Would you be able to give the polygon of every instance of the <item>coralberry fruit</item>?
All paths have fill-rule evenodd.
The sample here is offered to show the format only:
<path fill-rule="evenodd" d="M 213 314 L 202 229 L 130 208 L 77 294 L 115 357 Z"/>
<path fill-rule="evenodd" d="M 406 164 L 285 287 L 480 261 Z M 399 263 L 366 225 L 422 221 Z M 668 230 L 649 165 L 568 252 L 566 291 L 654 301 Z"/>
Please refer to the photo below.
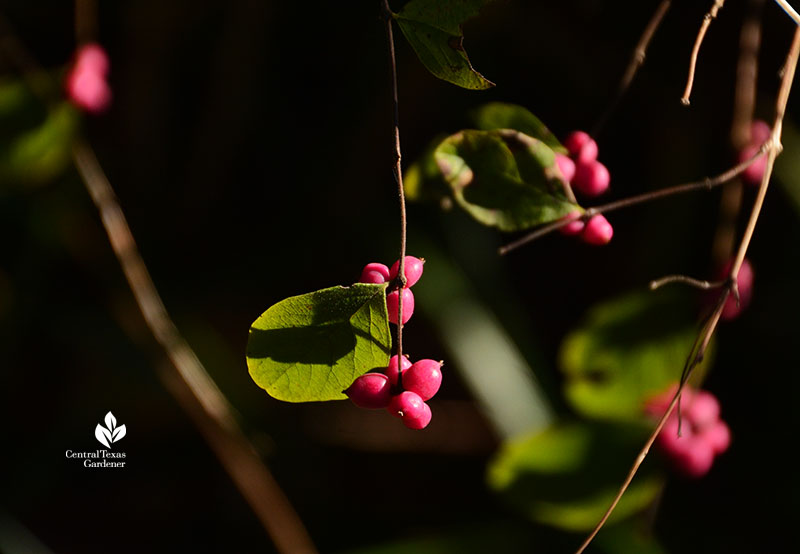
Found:
<path fill-rule="evenodd" d="M 412 365 L 409 359 L 405 356 L 403 356 L 401 364 L 398 364 L 398 356 L 394 354 L 390 359 L 389 363 L 386 369 L 386 374 L 392 386 L 398 386 L 398 376 L 402 370 L 405 378 L 405 371 L 409 369 Z"/>
<path fill-rule="evenodd" d="M 768 140 L 772 132 L 771 128 L 764 120 L 754 120 L 751 125 L 750 134 L 750 143 L 760 146 Z"/>
<path fill-rule="evenodd" d="M 345 392 L 354 404 L 360 407 L 368 409 L 378 409 L 387 407 L 392 399 L 391 385 L 387 376 L 381 373 L 367 373 L 358 377 Z"/>
<path fill-rule="evenodd" d="M 98 113 L 107 109 L 111 101 L 111 90 L 106 81 L 106 77 L 109 67 L 108 57 L 102 47 L 93 43 L 81 47 L 76 54 L 75 62 L 66 78 L 66 90 L 69 98 L 77 106 L 89 112 Z"/>
<path fill-rule="evenodd" d="M 381 284 L 387 282 L 389 279 L 389 268 L 383 264 L 377 263 L 369 263 L 363 269 L 359 282 L 364 283 L 372 283 Z"/>
<path fill-rule="evenodd" d="M 583 131 L 573 131 L 565 140 L 564 145 L 569 152 L 570 156 L 578 164 L 585 163 L 596 159 L 598 154 L 598 147 L 596 141 Z"/>
<path fill-rule="evenodd" d="M 739 302 L 737 306 L 736 299 L 732 293 L 729 294 L 722 311 L 721 316 L 722 320 L 731 320 L 736 318 L 750 303 L 753 291 L 754 273 L 752 266 L 748 260 L 744 259 L 739 271 L 737 278 L 737 283 L 739 294 Z M 717 275 L 719 279 L 726 279 L 732 267 L 732 260 L 730 260 Z"/>
<path fill-rule="evenodd" d="M 431 410 L 418 394 L 410 391 L 405 391 L 391 398 L 387 409 L 393 416 L 401 418 L 406 426 L 413 429 L 422 429 L 430 422 L 431 416 Z"/>
<path fill-rule="evenodd" d="M 405 287 L 412 287 L 420 278 L 423 272 L 424 261 L 412 256 L 406 256 L 404 259 L 404 272 L 406 279 L 406 283 Z M 389 273 L 389 280 L 392 281 L 397 277 L 399 270 L 399 260 L 393 264 Z"/>
<path fill-rule="evenodd" d="M 585 224 L 581 218 L 580 220 L 580 212 L 576 210 L 571 212 L 561 219 L 570 219 L 577 218 L 572 221 L 566 225 L 560 228 L 559 230 L 563 235 L 571 236 L 579 234 L 583 231 Z"/>
<path fill-rule="evenodd" d="M 391 323 L 398 324 L 399 306 L 399 290 L 394 290 L 388 294 L 386 299 L 388 315 L 388 318 Z M 407 323 L 413 314 L 414 310 L 414 296 L 411 290 L 406 288 L 402 289 L 403 299 L 403 324 Z"/>
<path fill-rule="evenodd" d="M 556 153 L 555 156 L 555 161 L 558 168 L 565 181 L 569 184 L 575 176 L 576 166 L 574 161 L 565 155 Z"/>
<path fill-rule="evenodd" d="M 431 359 L 423 359 L 416 362 L 408 369 L 403 373 L 402 384 L 404 389 L 418 394 L 424 400 L 428 400 L 433 397 L 440 388 L 442 380 L 441 363 Z"/>
<path fill-rule="evenodd" d="M 572 184 L 575 189 L 580 193 L 586 196 L 593 197 L 602 194 L 608 190 L 610 182 L 610 174 L 607 168 L 603 164 L 596 160 L 591 160 L 584 163 L 579 162 L 576 166 L 575 175 Z"/>
<path fill-rule="evenodd" d="M 613 227 L 601 213 L 590 218 L 582 232 L 582 239 L 586 242 L 593 245 L 603 245 L 609 243 L 613 236 Z"/>
<path fill-rule="evenodd" d="M 767 154 L 762 154 L 751 163 L 741 174 L 742 180 L 751 185 L 759 185 L 766 169 L 767 161 Z M 761 146 L 751 144 L 740 151 L 738 158 L 740 163 L 749 159 L 757 153 Z"/>

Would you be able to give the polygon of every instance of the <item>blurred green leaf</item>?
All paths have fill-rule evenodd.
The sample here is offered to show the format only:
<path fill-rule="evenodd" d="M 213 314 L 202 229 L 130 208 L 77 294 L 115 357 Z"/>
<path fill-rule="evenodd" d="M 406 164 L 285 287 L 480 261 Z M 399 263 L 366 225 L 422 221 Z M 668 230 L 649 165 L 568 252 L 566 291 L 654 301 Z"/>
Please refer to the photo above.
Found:
<path fill-rule="evenodd" d="M 597 550 L 606 554 L 666 554 L 666 550 L 651 534 L 646 532 L 642 525 L 635 525 L 635 520 L 607 527 L 596 537 L 594 544 Z"/>
<path fill-rule="evenodd" d="M 422 202 L 439 201 L 450 196 L 449 186 L 438 167 L 434 155 L 436 148 L 447 137 L 441 134 L 433 140 L 418 159 L 406 168 L 403 179 L 404 190 L 407 200 Z"/>
<path fill-rule="evenodd" d="M 479 107 L 471 113 L 471 118 L 475 124 L 476 128 L 483 130 L 506 129 L 514 129 L 543 142 L 555 152 L 566 153 L 566 148 L 562 146 L 555 136 L 535 115 L 525 108 L 519 105 L 497 102 L 492 102 Z"/>
<path fill-rule="evenodd" d="M 630 462 L 646 440 L 649 428 L 632 424 L 572 423 L 553 426 L 541 432 L 506 442 L 488 467 L 488 480 L 491 487 L 498 492 L 512 505 L 535 521 L 571 531 L 586 531 L 594 526 L 611 503 L 624 477 Z M 620 521 L 648 507 L 663 486 L 663 478 L 646 462 L 610 517 L 610 522 Z"/>
<path fill-rule="evenodd" d="M 495 85 L 474 70 L 463 47 L 463 36 L 461 25 L 468 19 L 477 15 L 480 8 L 492 0 L 410 0 L 399 13 L 393 15 L 401 30 L 424 65 L 434 76 L 467 89 L 478 90 L 490 88 Z"/>
<path fill-rule="evenodd" d="M 387 366 L 389 359 L 391 342 L 385 297 L 386 284 L 356 284 L 350 287 L 334 287 L 282 300 L 268 309 L 251 326 L 247 348 L 247 361 L 250 374 L 254 381 L 276 399 L 292 402 L 335 400 L 347 398 L 343 393 L 358 376 L 374 368 Z"/>
<path fill-rule="evenodd" d="M 691 296 L 678 289 L 653 292 L 639 292 L 599 304 L 589 310 L 583 323 L 565 338 L 560 349 L 560 366 L 566 376 L 565 393 L 573 408 L 587 417 L 623 421 L 636 421 L 641 419 L 644 402 L 647 398 L 666 389 L 669 385 L 678 381 L 697 334 L 695 307 Z M 698 383 L 714 354 L 709 351 L 700 367 L 695 370 L 693 381 Z"/>
<path fill-rule="evenodd" d="M 457 203 L 479 222 L 506 231 L 521 230 L 556 220 L 580 208 L 566 199 L 555 165 L 555 153 L 543 142 L 515 131 L 490 131 L 464 130 L 445 139 L 434 152 L 439 169 L 449 184 Z"/>

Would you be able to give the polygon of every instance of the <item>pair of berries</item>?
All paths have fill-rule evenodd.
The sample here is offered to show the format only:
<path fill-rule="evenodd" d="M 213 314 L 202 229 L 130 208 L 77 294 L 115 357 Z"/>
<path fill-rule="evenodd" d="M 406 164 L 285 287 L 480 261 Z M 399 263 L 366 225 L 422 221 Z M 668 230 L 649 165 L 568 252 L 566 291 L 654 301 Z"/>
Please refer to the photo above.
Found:
<path fill-rule="evenodd" d="M 95 43 L 88 43 L 79 48 L 75 55 L 75 61 L 66 78 L 66 91 L 70 101 L 80 108 L 91 113 L 99 113 L 105 111 L 111 103 L 112 93 L 107 81 L 107 76 L 110 66 L 108 55 L 100 45 Z"/>
<path fill-rule="evenodd" d="M 769 138 L 772 131 L 768 124 L 762 120 L 754 120 L 751 125 L 750 134 L 750 143 L 739 152 L 738 159 L 740 163 L 749 159 L 755 155 L 761 147 Z M 763 176 L 766 169 L 767 159 L 767 154 L 762 154 L 750 165 L 745 169 L 741 175 L 744 182 L 756 186 L 760 185 Z"/>
<path fill-rule="evenodd" d="M 400 282 L 396 283 L 398 288 L 389 292 L 386 299 L 388 316 L 390 322 L 397 325 L 399 318 L 399 308 L 400 294 L 402 293 L 403 314 L 402 323 L 406 324 L 413 314 L 415 305 L 414 296 L 410 289 L 420 278 L 423 272 L 424 260 L 411 256 L 405 256 L 404 261 L 404 273 L 406 280 L 405 285 L 400 289 Z M 399 260 L 392 265 L 391 269 L 381 263 L 369 263 L 363 269 L 359 282 L 381 284 L 387 282 L 391 283 L 397 280 L 399 271 Z"/>
<path fill-rule="evenodd" d="M 678 471 L 689 477 L 700 477 L 708 473 L 715 457 L 728 449 L 731 439 L 730 431 L 726 423 L 720 419 L 720 405 L 715 396 L 709 392 L 685 388 L 682 394 L 681 414 L 683 419 L 679 422 L 677 409 L 673 411 L 656 440 L 659 449 Z M 647 414 L 655 418 L 663 414 L 677 391 L 677 385 L 673 385 L 670 389 L 647 402 L 645 410 Z"/>
<path fill-rule="evenodd" d="M 423 429 L 430 423 L 432 416 L 431 410 L 426 401 L 432 398 L 439 390 L 442 380 L 441 367 L 443 363 L 428 359 L 422 359 L 412 364 L 404 355 L 401 361 L 396 354 L 391 359 L 384 373 L 374 372 L 367 373 L 357 378 L 345 392 L 355 405 L 368 409 L 379 409 L 386 408 L 392 415 L 401 419 L 405 426 L 411 429 Z"/>

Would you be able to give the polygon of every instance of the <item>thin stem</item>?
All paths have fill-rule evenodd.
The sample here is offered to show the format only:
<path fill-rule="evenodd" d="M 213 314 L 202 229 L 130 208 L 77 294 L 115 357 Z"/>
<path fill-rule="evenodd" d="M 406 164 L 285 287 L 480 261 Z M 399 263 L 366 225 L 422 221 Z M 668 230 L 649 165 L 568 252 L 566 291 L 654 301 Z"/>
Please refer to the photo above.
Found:
<path fill-rule="evenodd" d="M 800 15 L 787 1 L 783 0 L 774 0 L 790 17 L 797 25 L 800 25 Z"/>
<path fill-rule="evenodd" d="M 271 537 L 280 552 L 316 552 L 315 548 L 302 522 L 266 467 L 258 457 L 232 415 L 232 408 L 170 318 L 145 265 L 115 194 L 91 147 L 79 141 L 73 148 L 74 162 L 98 211 L 112 247 L 147 325 L 176 370 L 177 376 L 168 381 L 169 388 L 195 421 L 220 461 Z M 255 495 L 254 491 L 261 491 L 262 495 Z"/>
<path fill-rule="evenodd" d="M 97 39 L 97 0 L 75 0 L 75 36 L 78 44 L 86 43 Z"/>
<path fill-rule="evenodd" d="M 703 280 L 699 280 L 685 275 L 669 275 L 656 280 L 650 281 L 649 286 L 650 290 L 655 290 L 667 284 L 678 283 L 685 284 L 704 290 L 721 287 L 726 283 L 723 281 L 711 282 Z"/>
<path fill-rule="evenodd" d="M 671 5 L 671 0 L 662 0 L 644 30 L 634 50 L 632 57 L 621 81 L 615 98 L 599 119 L 592 130 L 591 134 L 594 138 L 598 136 L 608 119 L 616 108 L 621 100 L 625 95 L 639 69 L 645 62 L 647 49 L 655 33 Z"/>
<path fill-rule="evenodd" d="M 393 125 L 395 164 L 393 170 L 397 186 L 400 206 L 400 225 L 401 229 L 400 244 L 400 252 L 398 272 L 398 292 L 397 353 L 398 359 L 402 361 L 403 303 L 403 290 L 407 282 L 404 270 L 406 253 L 407 227 L 406 204 L 403 184 L 401 162 L 402 158 L 400 141 L 399 122 L 399 103 L 395 49 L 392 24 L 392 13 L 387 0 L 383 0 L 383 16 L 385 20 L 391 75 L 392 98 L 393 104 Z"/>
<path fill-rule="evenodd" d="M 670 404 L 637 457 L 626 478 L 608 509 L 590 534 L 575 553 L 581 554 L 590 543 L 608 519 L 631 482 L 648 453 L 650 448 L 677 404 L 680 396 L 694 369 L 702 360 L 718 323 L 728 295 L 736 290 L 738 273 L 743 262 L 759 217 L 770 179 L 775 159 L 781 150 L 780 139 L 786 106 L 794 77 L 800 50 L 800 26 L 795 32 L 785 66 L 786 70 L 782 80 L 776 104 L 776 114 L 771 137 L 768 159 L 756 199 L 752 208 L 748 224 L 738 248 L 736 257 L 729 274 L 727 284 L 723 289 L 714 310 L 698 336 L 702 338 L 695 354 L 690 356 L 691 361 L 687 364 L 678 389 Z"/>
<path fill-rule="evenodd" d="M 714 4 L 708 13 L 704 17 L 701 27 L 696 38 L 690 59 L 689 73 L 685 90 L 681 102 L 685 105 L 689 105 L 690 99 L 695 73 L 698 54 L 707 31 L 713 19 L 715 19 L 719 10 L 723 7 L 725 0 L 715 0 Z"/>
<path fill-rule="evenodd" d="M 587 209 L 581 218 L 586 219 L 601 213 L 606 213 L 663 198 L 704 189 L 709 190 L 727 182 L 739 175 L 773 146 L 769 140 L 752 156 L 722 173 L 712 177 L 708 177 L 702 180 L 668 187 L 612 202 Z M 548 224 L 504 246 L 499 249 L 499 254 L 503 255 L 525 244 L 542 237 L 567 225 L 578 218 L 567 218 Z"/>

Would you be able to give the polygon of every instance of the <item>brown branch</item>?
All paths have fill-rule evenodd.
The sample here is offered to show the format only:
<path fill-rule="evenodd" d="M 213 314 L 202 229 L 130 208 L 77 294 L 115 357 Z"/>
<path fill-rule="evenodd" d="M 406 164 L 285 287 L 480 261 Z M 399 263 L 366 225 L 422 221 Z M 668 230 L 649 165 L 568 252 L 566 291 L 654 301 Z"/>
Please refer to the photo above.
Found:
<path fill-rule="evenodd" d="M 97 40 L 97 10 L 98 12 L 97 0 L 75 0 L 75 36 L 78 44 L 81 44 Z"/>
<path fill-rule="evenodd" d="M 601 519 L 590 534 L 575 553 L 581 554 L 590 543 L 608 519 L 631 482 L 679 400 L 680 396 L 694 369 L 702 360 L 718 323 L 723 308 L 729 294 L 736 290 L 738 273 L 743 262 L 758 220 L 771 176 L 775 159 L 781 150 L 780 142 L 783 120 L 800 52 L 800 27 L 797 27 L 785 65 L 786 71 L 782 80 L 776 104 L 776 114 L 769 145 L 767 163 L 756 199 L 753 205 L 747 227 L 740 242 L 735 259 L 728 276 L 728 283 L 724 288 L 713 311 L 706 324 L 698 335 L 700 344 L 695 353 L 691 354 L 676 394 L 637 457 L 618 493 Z"/>
<path fill-rule="evenodd" d="M 669 275 L 656 280 L 650 281 L 649 286 L 650 290 L 655 290 L 667 284 L 678 283 L 685 284 L 704 290 L 721 287 L 726 283 L 723 281 L 711 282 L 703 280 L 699 280 L 685 275 Z"/>
<path fill-rule="evenodd" d="M 707 31 L 713 19 L 717 17 L 718 12 L 723 6 L 725 0 L 715 0 L 714 4 L 708 13 L 705 15 L 696 39 L 690 58 L 689 73 L 685 90 L 681 102 L 685 105 L 690 105 L 690 97 L 693 85 L 698 54 Z"/>
<path fill-rule="evenodd" d="M 769 143 L 765 143 L 754 155 L 722 173 L 712 177 L 708 177 L 702 180 L 668 187 L 612 202 L 587 209 L 581 217 L 564 219 L 548 224 L 506 245 L 499 248 L 499 254 L 504 255 L 521 246 L 555 231 L 567 225 L 576 219 L 582 219 L 587 220 L 593 216 L 602 213 L 606 213 L 663 198 L 704 189 L 709 190 L 726 183 L 740 174 L 769 149 Z"/>
<path fill-rule="evenodd" d="M 617 92 L 615 98 L 598 120 L 590 134 L 594 137 L 598 136 L 607 121 L 625 95 L 639 69 L 645 62 L 647 49 L 654 35 L 671 5 L 671 0 L 662 0 L 644 30 L 634 50 L 632 57 L 621 81 Z"/>
<path fill-rule="evenodd" d="M 783 0 L 775 0 L 775 1 L 797 25 L 800 25 L 800 15 L 787 1 Z"/>
<path fill-rule="evenodd" d="M 402 337 L 403 329 L 403 290 L 407 282 L 404 270 L 405 266 L 404 259 L 406 255 L 407 225 L 406 207 L 401 164 L 402 159 L 399 129 L 399 104 L 395 48 L 392 25 L 393 16 L 387 0 L 382 0 L 382 7 L 383 15 L 385 22 L 390 65 L 393 111 L 393 128 L 395 163 L 393 171 L 398 190 L 398 194 L 400 206 L 400 225 L 401 229 L 400 246 L 400 252 L 397 281 L 398 287 L 397 357 L 402 360 L 403 351 Z"/>
<path fill-rule="evenodd" d="M 196 423 L 212 449 L 271 537 L 279 551 L 287 553 L 316 551 L 301 521 L 267 468 L 261 461 L 239 427 L 225 398 L 170 318 L 145 265 L 115 194 L 92 149 L 85 143 L 77 142 L 73 150 L 74 162 L 98 211 L 112 247 L 147 325 L 176 370 L 176 374 L 164 380 L 170 390 Z"/>

